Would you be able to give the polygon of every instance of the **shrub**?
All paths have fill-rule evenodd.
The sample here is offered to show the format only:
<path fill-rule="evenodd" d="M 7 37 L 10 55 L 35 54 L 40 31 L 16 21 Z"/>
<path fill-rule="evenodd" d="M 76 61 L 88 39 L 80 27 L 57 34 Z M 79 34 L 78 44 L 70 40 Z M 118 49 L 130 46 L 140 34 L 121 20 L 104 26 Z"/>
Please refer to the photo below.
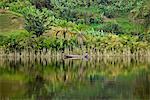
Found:
<path fill-rule="evenodd" d="M 29 12 L 29 9 L 26 7 L 29 6 L 31 7 L 31 5 L 29 1 L 27 0 L 23 2 L 22 1 L 18 1 L 10 3 L 6 3 L 8 6 L 9 10 L 10 10 L 17 13 L 23 14 L 23 15 Z"/>
<path fill-rule="evenodd" d="M 6 38 L 8 37 L 1 35 L 0 36 L 0 46 L 3 46 L 4 43 Z"/>
<path fill-rule="evenodd" d="M 116 11 L 116 7 L 114 6 L 109 6 L 105 7 L 104 5 L 104 15 L 108 18 L 114 18 L 117 12 Z"/>
<path fill-rule="evenodd" d="M 29 32 L 31 32 L 37 36 L 37 37 L 41 35 L 45 32 L 46 32 L 46 30 L 50 29 L 50 26 L 53 25 L 54 19 L 54 18 L 48 10 L 44 9 L 41 11 L 34 9 L 30 8 L 32 9 L 29 9 L 29 14 L 28 12 L 25 16 L 25 29 Z"/>
<path fill-rule="evenodd" d="M 122 34 L 123 32 L 122 33 L 122 29 L 118 24 L 112 23 L 107 23 L 107 24 L 103 26 L 101 30 L 104 30 L 106 32 L 110 32 L 116 34 Z"/>
<path fill-rule="evenodd" d="M 40 9 L 45 8 L 52 9 L 53 7 L 51 3 L 51 0 L 31 0 L 31 3 L 36 6 L 36 8 Z"/>
<path fill-rule="evenodd" d="M 139 37 L 139 41 L 149 42 L 150 44 L 150 33 L 142 33 L 144 34 L 140 34 Z"/>
<path fill-rule="evenodd" d="M 9 34 L 11 35 L 3 37 L 3 42 L 1 42 L 1 44 L 5 49 L 10 51 L 19 50 L 26 48 L 27 46 L 26 42 L 31 35 L 27 32 L 25 31 L 15 31 L 17 32 L 13 32 Z"/>
<path fill-rule="evenodd" d="M 7 6 L 6 3 L 2 2 L 0 2 L 0 9 L 3 9 Z"/>

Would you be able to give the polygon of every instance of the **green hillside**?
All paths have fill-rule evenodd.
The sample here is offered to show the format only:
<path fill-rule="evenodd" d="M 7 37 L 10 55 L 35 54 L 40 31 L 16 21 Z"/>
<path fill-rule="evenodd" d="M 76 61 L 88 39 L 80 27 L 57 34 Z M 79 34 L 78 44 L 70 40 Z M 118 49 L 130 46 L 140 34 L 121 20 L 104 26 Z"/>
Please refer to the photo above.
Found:
<path fill-rule="evenodd" d="M 48 49 L 53 48 L 51 49 L 57 48 L 57 50 L 63 50 L 67 48 L 79 48 L 83 47 L 96 49 L 101 51 L 102 48 L 105 48 L 107 50 L 117 49 L 123 50 L 126 48 L 130 48 L 131 51 L 136 51 L 142 48 L 146 50 L 149 49 L 150 37 L 150 1 L 148 0 L 75 0 L 31 0 L 3 0 L 0 4 L 1 12 L 7 9 L 8 12 L 12 12 L 16 14 L 8 13 L 0 13 L 0 31 L 1 35 L 7 33 L 12 35 L 7 37 L 11 39 L 14 35 L 15 40 L 12 40 L 16 43 L 14 48 L 20 48 L 18 49 L 31 47 L 34 49 L 41 49 L 46 48 Z M 24 41 L 25 45 L 19 44 L 22 40 L 15 38 L 17 33 L 17 37 L 21 37 L 26 38 Z M 31 37 L 35 38 L 34 43 L 28 43 Z M 2 44 L 2 46 L 8 43 L 7 39 L 0 39 L 5 40 Z M 22 29 L 24 31 L 16 31 Z M 19 17 L 20 15 L 25 18 Z"/>

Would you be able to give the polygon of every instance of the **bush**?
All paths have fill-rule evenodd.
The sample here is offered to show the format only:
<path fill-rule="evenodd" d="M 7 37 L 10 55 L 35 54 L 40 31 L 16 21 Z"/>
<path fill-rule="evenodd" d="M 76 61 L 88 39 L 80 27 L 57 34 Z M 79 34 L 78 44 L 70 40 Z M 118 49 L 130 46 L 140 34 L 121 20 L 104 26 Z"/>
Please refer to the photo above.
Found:
<path fill-rule="evenodd" d="M 5 41 L 6 38 L 7 40 L 7 37 L 2 35 L 0 35 L 0 46 L 4 46 L 3 45 Z"/>
<path fill-rule="evenodd" d="M 18 1 L 10 3 L 6 3 L 8 6 L 9 10 L 13 11 L 14 12 L 19 13 L 23 15 L 29 12 L 29 9 L 26 7 L 28 6 L 32 7 L 31 3 L 27 0 L 23 2 L 22 1 Z"/>
<path fill-rule="evenodd" d="M 54 24 L 53 21 L 54 23 L 54 18 L 48 10 L 44 9 L 42 9 L 42 11 L 37 10 L 35 9 L 29 8 L 29 13 L 25 14 L 25 29 L 29 32 L 31 32 L 37 36 L 37 37 L 41 35 L 45 32 L 46 32 L 46 30 L 50 29 L 50 26 Z"/>
<path fill-rule="evenodd" d="M 142 33 L 144 34 L 140 34 L 139 37 L 139 41 L 149 42 L 150 44 L 150 33 Z"/>
<path fill-rule="evenodd" d="M 0 9 L 5 9 L 3 8 L 7 7 L 7 4 L 3 2 L 0 2 Z"/>
<path fill-rule="evenodd" d="M 123 34 L 122 29 L 118 24 L 112 23 L 107 23 L 107 24 L 103 26 L 101 30 L 104 30 L 106 32 L 110 32 L 116 34 Z"/>
<path fill-rule="evenodd" d="M 51 3 L 51 0 L 31 0 L 31 3 L 36 6 L 36 8 L 40 9 L 45 8 L 52 9 L 53 7 Z"/>
<path fill-rule="evenodd" d="M 2 46 L 7 50 L 11 51 L 18 50 L 19 51 L 27 47 L 27 46 L 26 42 L 31 35 L 31 34 L 26 31 L 18 31 L 10 33 L 10 35 L 9 36 L 5 36 L 4 38 L 4 35 L 2 39 L 1 46 Z"/>
<path fill-rule="evenodd" d="M 108 18 L 114 18 L 115 17 L 117 12 L 116 11 L 116 7 L 114 6 L 104 6 L 103 10 L 104 8 L 104 16 L 106 16 Z"/>

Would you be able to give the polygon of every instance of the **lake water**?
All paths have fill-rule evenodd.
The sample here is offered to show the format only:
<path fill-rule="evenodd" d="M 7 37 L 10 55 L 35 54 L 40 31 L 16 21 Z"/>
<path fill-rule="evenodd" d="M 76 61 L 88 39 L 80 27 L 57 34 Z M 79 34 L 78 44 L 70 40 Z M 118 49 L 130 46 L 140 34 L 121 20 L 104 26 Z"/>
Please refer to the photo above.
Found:
<path fill-rule="evenodd" d="M 42 57 L 34 58 L 21 58 L 5 57 L 1 57 L 0 60 L 0 99 L 5 100 L 11 99 L 24 100 L 35 100 L 33 99 L 43 100 L 100 100 L 150 100 L 150 62 L 149 58 L 134 58 L 126 57 L 122 58 L 116 57 L 107 58 L 105 57 L 101 58 L 89 59 L 63 59 L 54 57 L 46 58 L 40 58 Z"/>

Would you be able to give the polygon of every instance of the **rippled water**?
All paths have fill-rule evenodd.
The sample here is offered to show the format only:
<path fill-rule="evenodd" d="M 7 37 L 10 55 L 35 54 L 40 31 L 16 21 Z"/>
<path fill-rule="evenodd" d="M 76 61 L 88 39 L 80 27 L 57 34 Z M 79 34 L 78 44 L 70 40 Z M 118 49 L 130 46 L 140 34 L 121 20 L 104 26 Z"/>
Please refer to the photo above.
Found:
<path fill-rule="evenodd" d="M 121 100 L 150 100 L 150 63 L 149 58 L 119 58 L 115 57 L 109 58 L 98 58 L 85 60 L 79 59 L 68 59 L 54 58 L 56 57 L 50 58 L 25 58 L 1 57 L 0 60 L 0 99 L 33 99 L 31 100 L 37 99 L 41 100 L 45 99 L 48 100 L 54 99 L 60 100 L 58 99 L 69 100 L 89 100 L 87 99 L 94 100 Z"/>

